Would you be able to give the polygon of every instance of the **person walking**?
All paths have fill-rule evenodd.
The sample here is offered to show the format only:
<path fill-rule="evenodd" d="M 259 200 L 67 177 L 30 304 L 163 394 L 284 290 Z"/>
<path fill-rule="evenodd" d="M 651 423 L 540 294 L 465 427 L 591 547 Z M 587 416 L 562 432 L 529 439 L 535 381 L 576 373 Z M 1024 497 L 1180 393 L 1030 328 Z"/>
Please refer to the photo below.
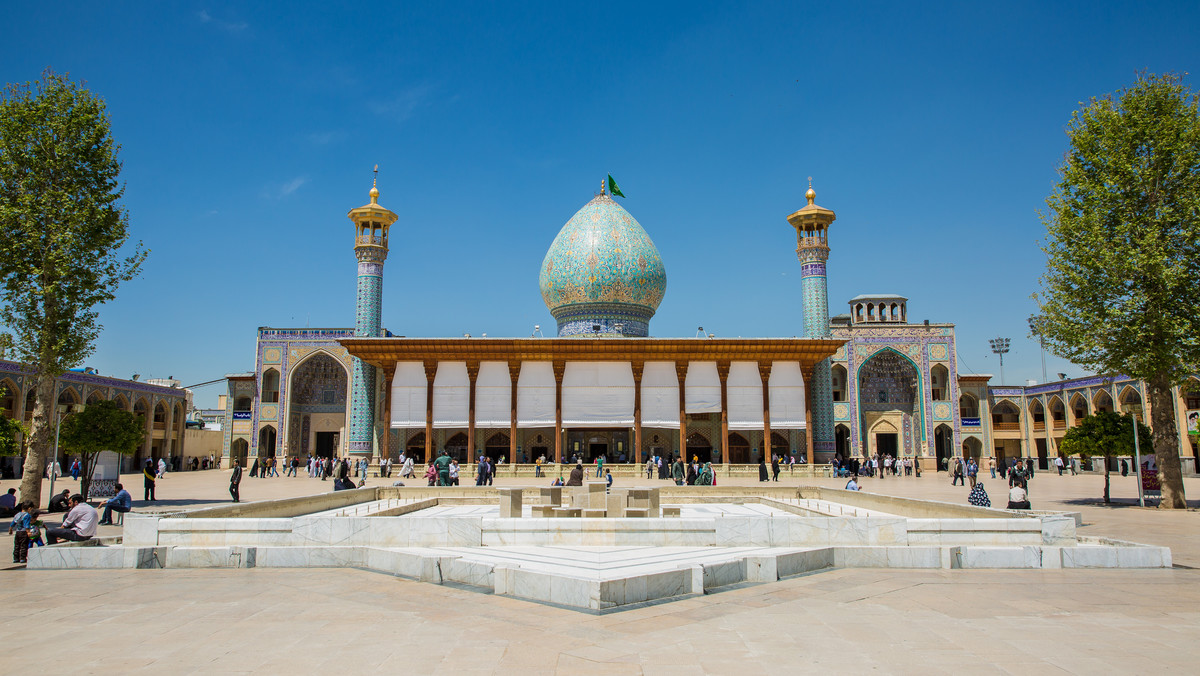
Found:
<path fill-rule="evenodd" d="M 232 470 L 230 479 L 229 492 L 234 503 L 240 502 L 240 484 L 242 477 L 242 470 L 239 459 L 234 458 L 232 461 Z"/>
<path fill-rule="evenodd" d="M 968 459 L 967 468 L 967 473 L 971 488 L 973 489 L 977 483 L 978 465 L 974 458 Z"/>
<path fill-rule="evenodd" d="M 165 458 L 160 458 L 158 463 L 157 472 L 157 478 L 165 478 L 168 470 L 167 465 Z"/>
<path fill-rule="evenodd" d="M 1065 464 L 1061 455 L 1055 456 L 1054 463 L 1056 468 L 1059 476 L 1062 477 Z"/>
<path fill-rule="evenodd" d="M 960 458 L 955 458 L 952 474 L 952 486 L 959 485 L 965 485 L 964 476 L 964 469 L 962 461 Z"/>
<path fill-rule="evenodd" d="M 144 482 L 144 501 L 155 501 L 155 483 L 156 475 L 154 463 L 152 459 L 147 459 L 143 468 Z"/>
<path fill-rule="evenodd" d="M 779 481 L 780 468 L 778 456 L 773 455 L 772 458 L 771 468 L 772 474 L 772 481 L 777 482 Z"/>
<path fill-rule="evenodd" d="M 992 479 L 996 479 L 996 464 L 994 456 L 988 456 L 988 467 Z"/>
<path fill-rule="evenodd" d="M 415 478 L 413 457 L 406 457 L 404 461 L 401 477 L 404 478 Z"/>

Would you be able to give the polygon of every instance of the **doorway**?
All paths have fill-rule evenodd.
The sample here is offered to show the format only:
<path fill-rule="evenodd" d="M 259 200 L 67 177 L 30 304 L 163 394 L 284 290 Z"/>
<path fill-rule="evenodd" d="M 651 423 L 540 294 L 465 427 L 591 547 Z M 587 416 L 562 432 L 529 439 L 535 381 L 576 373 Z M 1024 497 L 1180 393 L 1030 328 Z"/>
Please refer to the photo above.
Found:
<path fill-rule="evenodd" d="M 876 449 L 881 458 L 886 455 L 896 457 L 898 452 L 898 434 L 894 433 L 878 433 L 875 435 Z"/>
<path fill-rule="evenodd" d="M 315 432 L 315 453 L 317 457 L 324 458 L 333 458 L 336 445 L 337 432 Z"/>

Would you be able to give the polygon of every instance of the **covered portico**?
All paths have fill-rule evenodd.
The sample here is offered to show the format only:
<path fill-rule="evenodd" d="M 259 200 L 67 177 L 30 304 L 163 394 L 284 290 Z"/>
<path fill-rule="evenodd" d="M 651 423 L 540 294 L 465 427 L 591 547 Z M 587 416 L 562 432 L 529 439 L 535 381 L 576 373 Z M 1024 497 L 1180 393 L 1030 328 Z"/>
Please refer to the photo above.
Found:
<path fill-rule="evenodd" d="M 643 428 L 675 431 L 678 451 L 688 457 L 688 415 L 720 415 L 721 448 L 725 446 L 732 430 L 762 430 L 763 439 L 772 439 L 772 430 L 811 430 L 813 378 L 815 365 L 832 355 L 845 341 L 829 339 L 672 339 L 596 337 L 506 339 L 490 338 L 355 338 L 339 340 L 350 354 L 379 369 L 387 386 L 384 408 L 388 423 L 380 433 L 382 456 L 391 448 L 389 436 L 399 429 L 422 429 L 426 460 L 434 457 L 434 428 L 466 430 L 468 463 L 478 459 L 477 430 L 507 431 L 509 460 L 517 459 L 519 432 L 540 427 L 553 434 L 553 462 L 560 463 L 577 451 L 567 443 L 571 431 L 607 430 L 612 445 L 606 449 L 612 459 L 619 441 L 631 435 L 633 463 L 645 462 Z M 805 434 L 807 462 L 815 462 L 812 434 Z"/>

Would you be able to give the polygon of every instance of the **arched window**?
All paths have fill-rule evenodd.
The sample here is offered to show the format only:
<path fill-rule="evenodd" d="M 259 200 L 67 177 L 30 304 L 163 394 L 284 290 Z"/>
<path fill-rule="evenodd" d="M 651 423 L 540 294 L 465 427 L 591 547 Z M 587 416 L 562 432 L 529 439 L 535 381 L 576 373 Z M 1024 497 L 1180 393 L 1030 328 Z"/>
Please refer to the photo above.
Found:
<path fill-rule="evenodd" d="M 1062 400 L 1057 396 L 1053 396 L 1049 402 L 1050 414 L 1053 428 L 1057 429 L 1061 429 L 1065 428 L 1066 414 L 1065 406 Z"/>
<path fill-rule="evenodd" d="M 15 417 L 18 390 L 15 385 L 11 380 L 0 381 L 0 412 L 6 417 L 11 419 Z"/>
<path fill-rule="evenodd" d="M 839 364 L 835 364 L 832 368 L 831 374 L 832 390 L 832 400 L 836 402 L 839 401 L 847 401 L 847 387 L 848 381 L 846 368 Z"/>
<path fill-rule="evenodd" d="M 1082 420 L 1082 419 L 1088 415 L 1087 400 L 1081 395 L 1077 393 L 1071 397 L 1071 407 L 1075 426 Z"/>
<path fill-rule="evenodd" d="M 1101 390 L 1095 395 L 1093 400 L 1094 406 L 1096 412 L 1110 412 L 1114 411 L 1113 402 L 1112 397 L 1105 391 Z"/>
<path fill-rule="evenodd" d="M 234 407 L 234 411 L 243 412 L 252 410 L 252 399 L 248 396 L 241 396 L 236 398 Z"/>
<path fill-rule="evenodd" d="M 931 369 L 931 392 L 933 401 L 945 401 L 949 399 L 949 377 L 948 370 L 943 364 L 936 364 Z"/>
<path fill-rule="evenodd" d="M 979 418 L 979 412 L 978 399 L 973 395 L 969 393 L 963 393 L 960 397 L 960 418 Z"/>
<path fill-rule="evenodd" d="M 1188 381 L 1181 389 L 1181 393 L 1185 401 L 1186 410 L 1195 410 L 1200 409 L 1200 380 L 1193 378 Z"/>
<path fill-rule="evenodd" d="M 277 403 L 279 400 L 279 372 L 275 369 L 268 369 L 263 373 L 262 380 L 262 386 L 261 401 L 265 403 Z"/>
<path fill-rule="evenodd" d="M 155 406 L 153 418 L 154 429 L 165 429 L 167 412 L 166 408 L 162 402 L 160 402 Z"/>
<path fill-rule="evenodd" d="M 1037 399 L 1033 399 L 1028 405 L 1030 415 L 1033 422 L 1033 430 L 1040 430 L 1044 429 L 1045 423 L 1045 411 L 1041 401 Z"/>

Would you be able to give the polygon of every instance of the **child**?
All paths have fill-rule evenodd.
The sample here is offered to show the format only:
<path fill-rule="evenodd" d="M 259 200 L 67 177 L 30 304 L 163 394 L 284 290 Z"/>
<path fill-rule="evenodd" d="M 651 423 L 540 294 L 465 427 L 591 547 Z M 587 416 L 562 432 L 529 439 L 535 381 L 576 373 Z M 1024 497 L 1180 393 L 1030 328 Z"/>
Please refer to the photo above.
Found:
<path fill-rule="evenodd" d="M 33 519 L 35 511 L 33 501 L 25 501 L 18 505 L 19 512 L 13 518 L 8 530 L 9 534 L 17 533 L 14 539 L 13 563 L 27 563 L 27 555 L 31 544 L 36 541 L 40 541 L 40 530 L 35 525 Z"/>

